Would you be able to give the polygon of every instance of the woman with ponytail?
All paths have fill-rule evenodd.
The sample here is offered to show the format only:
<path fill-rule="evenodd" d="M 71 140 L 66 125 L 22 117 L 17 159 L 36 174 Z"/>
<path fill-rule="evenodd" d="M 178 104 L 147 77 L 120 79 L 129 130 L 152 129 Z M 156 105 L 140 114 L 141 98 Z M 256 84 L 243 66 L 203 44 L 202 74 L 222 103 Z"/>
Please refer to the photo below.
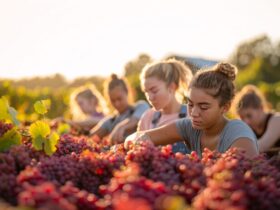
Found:
<path fill-rule="evenodd" d="M 141 85 L 142 89 L 145 94 L 148 101 L 152 107 L 143 114 L 139 122 L 137 131 L 142 131 L 154 128 L 156 128 L 174 121 L 181 118 L 187 117 L 187 108 L 186 104 L 183 104 L 185 97 L 185 93 L 188 88 L 189 83 L 192 77 L 192 73 L 190 69 L 183 62 L 173 59 L 166 60 L 148 64 L 143 68 L 140 77 Z M 174 153 L 178 152 L 185 153 L 189 153 L 189 151 L 185 145 L 183 141 L 176 143 L 172 145 L 172 149 Z"/>

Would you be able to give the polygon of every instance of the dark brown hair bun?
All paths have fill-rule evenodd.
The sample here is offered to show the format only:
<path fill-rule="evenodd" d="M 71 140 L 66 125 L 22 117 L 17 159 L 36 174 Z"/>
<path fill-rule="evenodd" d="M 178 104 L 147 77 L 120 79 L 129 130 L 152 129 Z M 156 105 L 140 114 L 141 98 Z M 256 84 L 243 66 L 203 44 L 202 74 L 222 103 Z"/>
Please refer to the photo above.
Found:
<path fill-rule="evenodd" d="M 115 74 L 111 74 L 111 80 L 115 80 L 119 79 L 117 75 Z"/>
<path fill-rule="evenodd" d="M 216 69 L 217 72 L 220 72 L 227 76 L 231 81 L 234 81 L 236 77 L 238 69 L 237 71 L 237 69 L 234 65 L 227 63 L 222 62 L 222 63 L 217 64 Z"/>

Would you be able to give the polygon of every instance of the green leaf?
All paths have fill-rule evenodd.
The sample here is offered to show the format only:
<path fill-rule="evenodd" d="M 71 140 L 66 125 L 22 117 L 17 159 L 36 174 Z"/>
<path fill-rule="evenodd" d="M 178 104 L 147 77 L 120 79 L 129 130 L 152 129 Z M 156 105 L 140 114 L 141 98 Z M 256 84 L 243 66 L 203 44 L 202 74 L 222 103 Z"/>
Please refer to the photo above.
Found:
<path fill-rule="evenodd" d="M 30 134 L 32 138 L 36 138 L 40 136 L 44 138 L 46 138 L 50 133 L 50 126 L 46 123 L 42 121 L 38 121 L 36 122 L 31 124 L 30 128 L 29 129 Z"/>
<path fill-rule="evenodd" d="M 0 108 L 1 106 L 0 113 L 0 120 L 9 121 L 11 121 L 14 125 L 18 126 L 20 123 L 16 117 L 17 116 L 17 112 L 14 108 L 9 106 L 8 100 L 4 97 L 1 97 L 0 100 Z"/>
<path fill-rule="evenodd" d="M 1 97 L 0 100 L 0 108 L 1 106 L 0 113 L 0 120 L 10 120 L 10 115 L 8 110 L 9 106 L 7 99 L 5 97 Z"/>
<path fill-rule="evenodd" d="M 29 127 L 29 132 L 32 138 L 32 143 L 33 147 L 37 150 L 42 150 L 44 146 L 45 141 L 50 133 L 50 128 L 48 124 L 42 121 L 38 121 L 36 122 L 31 124 L 30 129 Z"/>
<path fill-rule="evenodd" d="M 71 126 L 69 124 L 65 123 L 61 123 L 61 125 L 60 123 L 57 129 L 58 134 L 62 135 L 61 134 L 69 133 L 71 129 Z"/>
<path fill-rule="evenodd" d="M 46 154 L 50 156 L 51 155 L 55 152 L 57 148 L 56 146 L 58 142 L 59 138 L 59 135 L 55 132 L 54 132 L 50 135 L 49 139 L 46 139 L 44 146 L 44 150 Z"/>
<path fill-rule="evenodd" d="M 37 150 L 42 150 L 43 148 L 43 146 L 45 138 L 44 138 L 40 136 L 39 136 L 35 138 L 32 138 L 32 143 L 33 147 Z"/>
<path fill-rule="evenodd" d="M 16 118 L 17 114 L 17 111 L 12 107 L 10 107 L 9 106 L 8 111 L 10 115 L 10 117 L 14 125 L 19 126 L 20 124 L 19 120 Z"/>
<path fill-rule="evenodd" d="M 11 130 L 7 131 L 4 135 L 0 137 L 0 152 L 2 152 L 9 149 L 11 146 L 16 145 L 20 145 L 21 143 L 21 136 L 16 129 L 17 128 L 12 128 Z"/>
<path fill-rule="evenodd" d="M 49 108 L 50 108 L 50 100 L 48 99 L 46 100 L 42 100 L 38 101 L 34 104 L 34 108 L 35 110 L 38 114 L 42 114 L 43 115 L 47 113 Z"/>

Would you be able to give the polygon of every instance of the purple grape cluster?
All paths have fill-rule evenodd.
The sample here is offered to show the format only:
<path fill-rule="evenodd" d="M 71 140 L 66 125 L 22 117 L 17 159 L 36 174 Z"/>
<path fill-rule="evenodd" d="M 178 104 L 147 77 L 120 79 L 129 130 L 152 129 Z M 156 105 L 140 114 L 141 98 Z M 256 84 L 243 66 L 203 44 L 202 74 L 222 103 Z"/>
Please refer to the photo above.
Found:
<path fill-rule="evenodd" d="M 277 155 L 276 155 L 270 158 L 268 162 L 269 162 L 269 164 L 277 168 L 279 172 L 280 170 L 280 154 L 279 154 Z"/>
<path fill-rule="evenodd" d="M 44 182 L 47 181 L 47 178 L 41 173 L 37 167 L 34 167 L 28 166 L 22 171 L 21 171 L 17 177 L 17 183 L 21 186 L 23 186 L 27 184 L 30 185 L 39 185 Z"/>
<path fill-rule="evenodd" d="M 10 154 L 4 153 L 0 153 L 0 198 L 1 198 L 8 202 L 12 204 L 16 204 L 16 197 L 18 192 L 18 188 L 16 180 L 17 171 L 16 168 L 16 164 L 14 158 Z"/>
<path fill-rule="evenodd" d="M 196 153 L 192 153 L 192 154 L 186 156 L 181 153 L 177 153 L 176 156 L 176 171 L 179 175 L 180 179 L 180 182 L 173 185 L 172 188 L 173 192 L 184 197 L 186 201 L 190 204 L 195 196 L 204 188 L 205 188 L 206 182 L 206 177 L 204 173 L 204 168 L 202 163 L 200 162 Z"/>
<path fill-rule="evenodd" d="M 65 198 L 63 196 L 56 188 L 54 184 L 50 182 L 46 182 L 36 186 L 28 185 L 25 190 L 20 193 L 18 197 L 18 202 L 21 206 L 47 210 L 49 209 L 64 210 L 77 210 L 77 209 L 74 204 L 71 203 Z"/>
<path fill-rule="evenodd" d="M 55 153 L 55 155 L 60 156 L 62 156 L 73 153 L 79 154 L 86 150 L 98 152 L 100 150 L 98 146 L 99 145 L 90 146 L 88 143 L 87 139 L 79 137 L 75 137 L 67 134 L 65 134 L 61 136 L 58 144 L 57 145 L 57 149 Z"/>
<path fill-rule="evenodd" d="M 15 161 L 17 173 L 18 173 L 26 168 L 25 167 L 31 164 L 33 157 L 32 158 L 33 154 L 32 150 L 30 150 L 30 148 L 23 144 L 21 145 L 19 145 L 11 147 L 8 152 L 14 159 Z"/>
<path fill-rule="evenodd" d="M 124 162 L 124 157 L 122 160 L 120 156 L 115 156 L 110 153 L 99 153 L 101 154 L 90 152 L 86 152 L 82 154 L 81 154 L 79 159 L 77 176 L 79 180 L 79 184 L 78 185 L 80 188 L 96 194 L 98 193 L 98 189 L 100 185 L 107 184 L 113 176 L 113 172 L 118 169 L 122 166 Z"/>
<path fill-rule="evenodd" d="M 14 174 L 0 173 L 0 198 L 3 199 L 11 204 L 15 205 L 16 203 L 16 199 L 20 189 L 19 188 L 16 181 L 16 175 Z"/>
<path fill-rule="evenodd" d="M 207 185 L 200 194 L 195 197 L 193 204 L 194 208 L 199 210 L 208 209 L 246 209 L 247 203 L 244 190 L 242 188 L 242 182 L 239 181 L 242 180 L 243 174 L 236 170 L 235 170 L 238 165 L 237 159 L 232 159 L 231 161 L 220 158 L 211 166 L 207 167 L 204 171 L 207 177 Z"/>
<path fill-rule="evenodd" d="M 36 166 L 41 173 L 47 180 L 52 181 L 56 184 L 61 185 L 65 184 L 68 181 L 70 181 L 77 185 L 79 180 L 79 174 L 78 165 L 79 159 L 77 155 L 73 153 L 71 155 L 59 156 L 60 157 L 54 156 L 50 156 L 52 157 L 45 158 L 40 161 L 37 166 Z"/>
<path fill-rule="evenodd" d="M 193 209 L 199 210 L 208 209 L 280 209 L 280 156 L 275 156 L 269 159 L 262 155 L 252 159 L 247 158 L 245 153 L 235 148 L 222 153 L 205 149 L 200 157 L 194 152 L 188 155 L 178 153 L 174 154 L 170 145 L 156 148 L 150 141 L 142 142 L 137 145 L 131 145 L 129 150 L 124 149 L 122 144 L 110 148 L 106 143 L 99 144 L 84 136 L 69 135 L 62 135 L 55 154 L 47 157 L 43 152 L 34 150 L 29 138 L 21 145 L 12 147 L 8 150 L 0 154 L 0 199 L 13 205 L 19 205 L 35 209 L 64 209 L 89 210 L 93 209 L 104 210 L 110 210 L 133 209 L 137 207 L 144 210 Z M 6 133 L 8 127 L 3 126 Z"/>
<path fill-rule="evenodd" d="M 120 197 L 124 195 L 132 199 L 140 198 L 144 200 L 152 206 L 155 204 L 156 200 L 160 198 L 165 195 L 172 194 L 168 187 L 166 187 L 164 183 L 160 182 L 155 182 L 142 176 L 139 176 L 133 172 L 133 169 L 128 168 L 125 170 L 130 172 L 126 172 L 119 174 L 115 177 L 113 177 L 108 185 L 104 185 L 100 186 L 100 191 L 104 198 L 109 197 L 113 200 Z"/>
<path fill-rule="evenodd" d="M 80 210 L 95 210 L 97 209 L 97 205 L 98 197 L 95 195 L 86 191 L 87 190 L 81 190 L 73 185 L 73 183 L 69 182 L 66 183 L 66 184 L 61 187 L 60 186 L 60 191 L 63 197 L 73 204 Z"/>
<path fill-rule="evenodd" d="M 13 128 L 13 124 L 9 123 L 6 123 L 0 120 L 0 137 L 2 137 L 5 133 Z"/>
<path fill-rule="evenodd" d="M 160 181 L 165 183 L 169 186 L 180 182 L 180 176 L 176 170 L 176 160 L 172 150 L 171 146 L 167 146 L 160 149 L 154 146 L 151 142 L 147 141 L 143 141 L 138 145 L 128 152 L 126 158 L 126 164 L 129 164 L 130 162 L 137 163 L 140 167 L 140 174 L 146 177 L 155 181 Z"/>
<path fill-rule="evenodd" d="M 220 154 L 220 158 L 216 159 L 214 154 L 210 155 L 211 151 L 207 151 L 206 156 L 211 158 L 211 160 L 204 160 L 207 166 L 204 168 L 204 172 L 207 178 L 207 186 L 195 197 L 192 205 L 196 209 L 200 210 L 205 209 L 279 209 L 280 205 L 280 189 L 278 184 L 280 179 L 279 171 L 266 160 L 264 156 L 259 156 L 253 159 L 249 159 L 241 152 L 237 151 L 237 149 L 232 149 L 223 154 Z"/>

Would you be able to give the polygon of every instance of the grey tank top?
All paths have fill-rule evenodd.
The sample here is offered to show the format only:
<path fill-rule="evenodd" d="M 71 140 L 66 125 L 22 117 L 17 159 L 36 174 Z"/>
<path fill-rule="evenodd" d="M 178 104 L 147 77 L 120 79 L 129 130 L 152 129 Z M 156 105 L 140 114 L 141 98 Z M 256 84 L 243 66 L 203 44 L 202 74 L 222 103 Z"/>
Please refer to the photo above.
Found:
<path fill-rule="evenodd" d="M 251 129 L 247 124 L 240 120 L 229 120 L 222 131 L 220 135 L 220 139 L 219 144 L 218 144 L 216 149 L 217 151 L 222 153 L 229 149 L 234 142 L 240 138 L 247 138 L 254 142 L 254 143 L 258 149 L 257 142 L 257 140 L 255 135 Z M 181 119 L 176 122 L 177 131 L 184 141 L 188 142 L 191 148 L 190 149 L 197 152 L 200 157 L 202 153 L 202 151 L 200 147 L 200 139 L 203 131 L 195 129 L 192 127 L 191 120 L 187 118 L 183 118 L 185 119 Z"/>

